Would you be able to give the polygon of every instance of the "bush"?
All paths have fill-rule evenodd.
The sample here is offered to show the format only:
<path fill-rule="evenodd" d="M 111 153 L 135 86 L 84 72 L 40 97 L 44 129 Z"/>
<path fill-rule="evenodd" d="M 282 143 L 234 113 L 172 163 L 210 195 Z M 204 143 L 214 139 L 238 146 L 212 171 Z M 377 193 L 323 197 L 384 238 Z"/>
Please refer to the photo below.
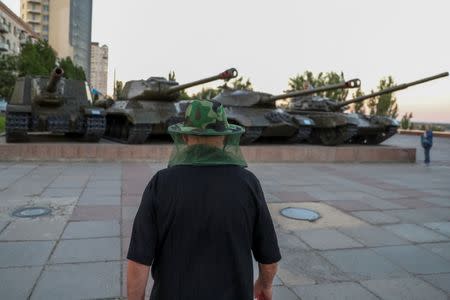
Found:
<path fill-rule="evenodd" d="M 0 132 L 4 132 L 5 128 L 5 116 L 1 115 L 0 116 Z"/>

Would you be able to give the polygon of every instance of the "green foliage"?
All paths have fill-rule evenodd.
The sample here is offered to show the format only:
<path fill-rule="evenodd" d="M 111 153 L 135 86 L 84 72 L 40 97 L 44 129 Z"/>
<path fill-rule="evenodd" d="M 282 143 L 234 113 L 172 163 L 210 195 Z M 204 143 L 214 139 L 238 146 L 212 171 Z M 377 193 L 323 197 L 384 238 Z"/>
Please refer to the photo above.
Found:
<path fill-rule="evenodd" d="M 168 75 L 168 80 L 175 81 L 176 81 L 176 76 L 174 71 L 170 71 Z"/>
<path fill-rule="evenodd" d="M 316 76 L 310 71 L 305 71 L 302 75 L 298 74 L 294 77 L 290 78 L 288 83 L 290 91 L 303 90 L 311 87 L 315 88 L 327 85 L 340 83 L 345 80 L 343 72 L 338 73 L 334 72 L 329 72 L 325 73 L 321 72 Z M 340 102 L 345 101 L 348 95 L 348 90 L 342 89 L 336 89 L 318 93 L 316 94 L 323 97 L 331 98 Z"/>
<path fill-rule="evenodd" d="M 4 132 L 5 128 L 5 118 L 4 116 L 0 116 L 0 132 Z"/>
<path fill-rule="evenodd" d="M 116 99 L 119 99 L 122 93 L 123 89 L 123 82 L 118 80 L 119 81 L 116 81 L 114 89 L 114 95 Z"/>
<path fill-rule="evenodd" d="M 387 94 L 384 94 L 374 98 L 369 101 L 368 106 L 370 110 L 370 115 L 379 115 L 388 116 L 394 118 L 398 118 L 398 109 L 397 100 L 395 96 L 391 93 Z M 378 91 L 386 89 L 391 87 L 395 85 L 394 81 L 391 75 L 386 78 L 382 78 L 379 83 L 378 87 Z"/>
<path fill-rule="evenodd" d="M 352 106 L 352 110 L 354 113 L 358 113 L 365 114 L 366 108 L 364 101 L 360 102 L 358 102 L 353 104 Z M 360 87 L 358 87 L 356 91 L 352 93 L 352 94 L 351 98 L 353 99 L 359 97 L 364 96 L 364 93 Z"/>
<path fill-rule="evenodd" d="M 400 123 L 400 127 L 403 129 L 412 129 L 413 125 L 411 121 L 411 120 L 413 116 L 412 112 L 408 113 L 405 113 L 402 118 Z"/>
<path fill-rule="evenodd" d="M 35 43 L 28 43 L 23 46 L 21 52 L 18 57 L 18 66 L 19 76 L 30 75 L 35 75 L 48 76 L 54 68 L 56 64 L 57 57 L 55 52 L 49 45 L 46 41 L 41 40 Z"/>
<path fill-rule="evenodd" d="M 16 78 L 17 68 L 17 56 L 9 55 L 0 55 L 0 98 L 4 98 L 8 100 L 11 96 L 14 88 Z"/>
<path fill-rule="evenodd" d="M 221 92 L 218 88 L 202 88 L 202 90 L 200 92 L 192 94 L 190 97 L 190 99 L 200 99 L 202 100 L 207 99 L 211 99 L 213 98 Z"/>
<path fill-rule="evenodd" d="M 67 58 L 64 58 L 59 61 L 59 65 L 64 71 L 64 77 L 68 79 L 81 80 L 86 81 L 86 76 L 84 71 L 82 67 L 80 66 L 75 65 L 70 57 L 65 57 Z"/>
<path fill-rule="evenodd" d="M 251 83 L 249 78 L 246 79 L 246 80 L 241 76 L 237 78 L 230 81 L 229 84 L 230 84 L 232 89 L 238 89 L 253 90 L 253 88 L 252 83 Z"/>

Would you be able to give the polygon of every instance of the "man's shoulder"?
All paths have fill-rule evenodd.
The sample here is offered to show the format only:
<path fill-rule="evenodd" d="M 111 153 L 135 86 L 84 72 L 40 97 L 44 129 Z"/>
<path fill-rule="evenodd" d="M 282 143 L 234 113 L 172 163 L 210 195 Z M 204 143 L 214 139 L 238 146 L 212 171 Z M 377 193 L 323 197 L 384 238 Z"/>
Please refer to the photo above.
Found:
<path fill-rule="evenodd" d="M 169 167 L 156 172 L 155 176 L 166 179 L 177 177 L 181 175 L 185 176 L 187 174 L 201 172 L 209 173 L 214 172 L 223 172 L 227 174 L 231 177 L 238 178 L 251 182 L 255 183 L 259 182 L 256 176 L 250 171 L 243 167 L 234 165 L 207 166 L 198 166 L 180 165 L 178 166 Z"/>

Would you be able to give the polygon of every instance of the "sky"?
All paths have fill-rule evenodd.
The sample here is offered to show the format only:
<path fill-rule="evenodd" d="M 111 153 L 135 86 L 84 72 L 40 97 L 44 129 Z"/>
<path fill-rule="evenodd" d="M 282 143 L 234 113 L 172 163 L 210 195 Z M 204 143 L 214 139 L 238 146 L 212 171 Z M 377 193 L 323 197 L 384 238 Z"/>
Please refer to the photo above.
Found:
<path fill-rule="evenodd" d="M 404 83 L 450 70 L 450 0 L 380 0 L 376 1 L 360 0 L 269 0 L 189 0 L 154 1 L 142 0 L 94 0 L 92 40 L 109 46 L 109 90 L 112 90 L 113 73 L 116 69 L 116 78 L 123 81 L 147 78 L 151 76 L 166 76 L 171 71 L 175 71 L 177 80 L 181 83 L 216 74 L 230 67 L 238 68 L 239 74 L 251 80 L 256 90 L 277 94 L 288 88 L 288 79 L 307 70 L 315 72 L 343 71 L 346 79 L 360 78 L 365 92 L 375 89 L 381 77 L 392 75 L 396 83 Z M 396 92 L 401 116 L 405 112 L 412 112 L 416 121 L 450 122 L 450 77 Z M 5 4 L 19 13 L 19 0 L 4 0 Z M 200 88 L 192 88 L 187 92 L 195 92 Z M 213 87 L 222 83 L 208 84 Z"/>

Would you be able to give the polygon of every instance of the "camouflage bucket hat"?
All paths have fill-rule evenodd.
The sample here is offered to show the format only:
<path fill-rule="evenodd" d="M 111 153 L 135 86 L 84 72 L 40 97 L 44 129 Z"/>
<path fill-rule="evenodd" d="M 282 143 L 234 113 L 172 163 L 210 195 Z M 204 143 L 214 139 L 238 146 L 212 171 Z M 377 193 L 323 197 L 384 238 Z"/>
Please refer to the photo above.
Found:
<path fill-rule="evenodd" d="M 173 125 L 168 128 L 169 133 L 171 133 L 205 136 L 223 136 L 228 135 L 241 134 L 245 131 L 242 127 L 228 123 L 225 111 L 221 103 L 215 101 L 203 100 L 194 100 L 187 108 L 185 114 L 185 119 L 184 123 L 180 123 Z"/>

